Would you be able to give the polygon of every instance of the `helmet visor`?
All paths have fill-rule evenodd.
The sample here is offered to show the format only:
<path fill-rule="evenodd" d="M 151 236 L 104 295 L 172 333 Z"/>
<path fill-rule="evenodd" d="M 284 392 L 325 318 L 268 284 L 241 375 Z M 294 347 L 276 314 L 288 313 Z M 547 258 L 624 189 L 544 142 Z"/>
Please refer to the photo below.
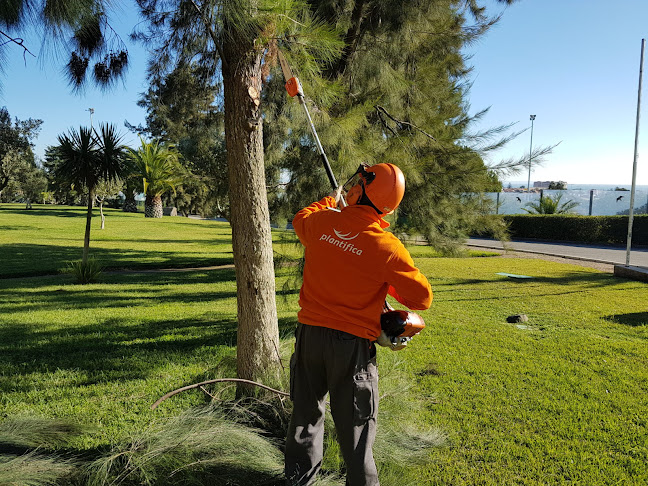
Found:
<path fill-rule="evenodd" d="M 367 164 L 361 164 L 358 169 L 343 185 L 343 189 L 346 194 L 349 190 L 361 182 L 368 185 L 373 179 L 373 174 L 366 172 Z"/>

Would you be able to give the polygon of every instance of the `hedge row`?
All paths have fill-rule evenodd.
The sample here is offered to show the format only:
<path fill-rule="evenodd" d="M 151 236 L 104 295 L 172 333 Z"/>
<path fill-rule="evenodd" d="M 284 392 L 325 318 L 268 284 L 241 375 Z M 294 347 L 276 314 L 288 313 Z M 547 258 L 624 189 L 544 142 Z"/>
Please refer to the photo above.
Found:
<path fill-rule="evenodd" d="M 591 216 L 569 215 L 502 215 L 507 224 L 512 238 L 517 239 L 531 238 L 536 239 L 605 244 L 625 244 L 627 240 L 628 216 Z M 632 241 L 633 245 L 648 246 L 648 215 L 638 215 L 634 217 Z"/>

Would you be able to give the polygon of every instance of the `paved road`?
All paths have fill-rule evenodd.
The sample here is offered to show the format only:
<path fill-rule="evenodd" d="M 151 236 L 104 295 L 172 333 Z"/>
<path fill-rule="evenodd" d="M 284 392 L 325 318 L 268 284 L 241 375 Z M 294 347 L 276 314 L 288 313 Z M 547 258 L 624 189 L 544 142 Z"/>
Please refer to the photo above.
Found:
<path fill-rule="evenodd" d="M 517 240 L 506 243 L 506 247 L 516 251 L 550 255 L 604 263 L 626 265 L 626 246 L 591 245 L 551 242 L 539 242 L 527 240 Z M 632 249 L 630 257 L 630 265 L 648 268 L 648 247 L 638 249 Z M 503 249 L 503 244 L 497 240 L 474 238 L 470 238 L 467 243 L 468 246 L 486 248 Z"/>

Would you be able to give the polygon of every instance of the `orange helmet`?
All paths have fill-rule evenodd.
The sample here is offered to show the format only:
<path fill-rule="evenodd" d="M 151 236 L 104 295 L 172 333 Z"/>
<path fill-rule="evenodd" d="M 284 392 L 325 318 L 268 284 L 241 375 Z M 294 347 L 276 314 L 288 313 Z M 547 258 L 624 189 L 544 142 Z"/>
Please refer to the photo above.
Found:
<path fill-rule="evenodd" d="M 391 212 L 397 208 L 403 198 L 405 187 L 405 180 L 402 172 L 396 165 L 389 163 L 382 163 L 368 167 L 362 164 L 352 178 L 345 184 L 345 188 L 351 185 L 347 192 L 346 200 L 349 205 L 366 203 L 363 198 L 368 199 L 370 204 L 381 214 L 386 214 Z"/>

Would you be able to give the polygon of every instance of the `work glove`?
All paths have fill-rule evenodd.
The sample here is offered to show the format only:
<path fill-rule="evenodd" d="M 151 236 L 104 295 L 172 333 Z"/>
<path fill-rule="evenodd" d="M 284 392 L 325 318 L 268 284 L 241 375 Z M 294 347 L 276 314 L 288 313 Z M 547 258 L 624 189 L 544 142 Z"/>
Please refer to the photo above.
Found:
<path fill-rule="evenodd" d="M 343 195 L 343 187 L 344 186 L 340 185 L 328 195 L 333 198 L 334 198 L 336 205 L 339 205 L 340 200 Z"/>
<path fill-rule="evenodd" d="M 397 351 L 403 349 L 407 344 L 411 338 L 400 339 L 396 338 L 394 343 L 391 338 L 383 331 L 382 331 L 376 342 L 378 345 L 389 348 L 393 351 Z"/>

